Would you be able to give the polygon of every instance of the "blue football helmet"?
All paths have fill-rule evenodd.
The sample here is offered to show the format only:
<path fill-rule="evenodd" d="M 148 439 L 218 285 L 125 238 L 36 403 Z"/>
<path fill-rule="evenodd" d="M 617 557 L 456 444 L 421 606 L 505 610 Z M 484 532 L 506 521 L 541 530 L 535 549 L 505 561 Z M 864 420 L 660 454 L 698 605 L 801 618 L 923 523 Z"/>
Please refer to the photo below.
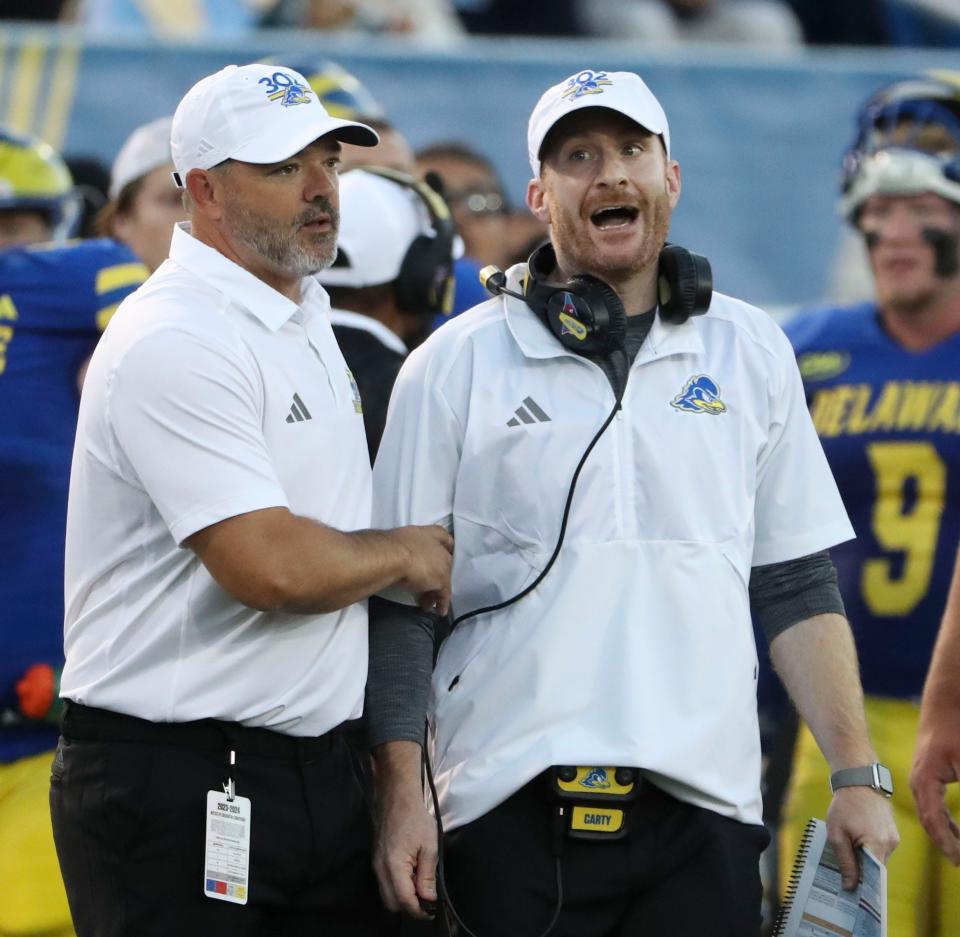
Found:
<path fill-rule="evenodd" d="M 862 203 L 873 194 L 917 194 L 929 191 L 960 204 L 960 71 L 930 71 L 920 76 L 895 82 L 882 88 L 870 96 L 858 112 L 854 140 L 843 155 L 840 210 L 843 215 L 853 221 Z"/>

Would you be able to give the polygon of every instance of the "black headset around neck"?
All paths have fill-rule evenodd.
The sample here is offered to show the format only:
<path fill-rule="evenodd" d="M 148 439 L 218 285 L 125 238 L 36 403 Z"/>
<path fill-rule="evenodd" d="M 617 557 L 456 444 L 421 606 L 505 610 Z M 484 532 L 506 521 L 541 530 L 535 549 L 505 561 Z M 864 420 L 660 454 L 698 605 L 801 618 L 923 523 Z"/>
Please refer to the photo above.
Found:
<path fill-rule="evenodd" d="M 554 247 L 549 242 L 537 248 L 529 257 L 522 295 L 506 289 L 506 279 L 502 271 L 488 267 L 481 271 L 481 281 L 488 290 L 495 293 L 507 293 L 522 299 L 566 349 L 583 355 L 604 356 L 623 348 L 626 331 L 626 314 L 622 302 L 614 289 L 602 280 L 592 275 L 578 274 L 563 282 L 549 279 L 558 267 Z M 706 258 L 678 245 L 666 244 L 660 252 L 658 266 L 658 293 L 659 315 L 665 321 L 680 325 L 692 316 L 707 313 L 712 297 L 712 270 Z"/>

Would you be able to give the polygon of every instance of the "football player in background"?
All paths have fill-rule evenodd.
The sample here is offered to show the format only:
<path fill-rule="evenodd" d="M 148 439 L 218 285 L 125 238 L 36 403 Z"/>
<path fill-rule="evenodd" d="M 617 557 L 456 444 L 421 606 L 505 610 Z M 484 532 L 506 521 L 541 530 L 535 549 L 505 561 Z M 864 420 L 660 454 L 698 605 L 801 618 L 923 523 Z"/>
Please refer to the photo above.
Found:
<path fill-rule="evenodd" d="M 48 795 L 50 766 L 57 740 L 58 684 L 63 661 L 63 560 L 67 490 L 79 394 L 78 376 L 116 305 L 146 277 L 147 271 L 126 248 L 109 240 L 45 244 L 68 234 L 77 209 L 71 177 L 59 154 L 42 141 L 0 130 L 0 478 L 0 550 L 4 569 L 0 581 L 0 831 L 0 934 L 59 936 L 74 933 L 52 840 Z"/>
<path fill-rule="evenodd" d="M 874 281 L 875 299 L 849 308 L 831 308 L 798 316 L 786 327 L 795 347 L 812 415 L 858 538 L 831 549 L 844 601 L 856 636 L 870 730 L 881 761 L 891 766 L 895 813 L 902 840 L 889 862 L 889 932 L 900 937 L 947 937 L 960 934 L 960 894 L 956 874 L 926 836 L 915 815 L 908 784 L 923 683 L 946 598 L 960 529 L 960 130 L 960 73 L 935 73 L 887 86 L 870 98 L 860 114 L 857 138 L 845 157 L 841 210 L 865 241 Z M 830 793 L 822 782 L 825 766 L 808 729 L 801 726 L 781 834 L 782 855 L 788 860 L 795 852 L 806 820 L 826 812 Z M 948 802 L 955 812 L 960 799 L 955 788 Z"/>

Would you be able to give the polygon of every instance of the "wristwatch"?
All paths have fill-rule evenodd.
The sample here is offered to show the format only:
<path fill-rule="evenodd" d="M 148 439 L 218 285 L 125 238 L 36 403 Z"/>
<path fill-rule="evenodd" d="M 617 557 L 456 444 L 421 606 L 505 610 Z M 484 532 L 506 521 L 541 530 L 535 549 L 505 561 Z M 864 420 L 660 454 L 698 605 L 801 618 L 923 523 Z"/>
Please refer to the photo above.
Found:
<path fill-rule="evenodd" d="M 881 763 L 875 762 L 866 766 L 843 769 L 835 772 L 830 776 L 830 785 L 833 793 L 840 788 L 854 786 L 866 786 L 888 797 L 893 795 L 893 784 L 891 772 L 888 767 Z"/>

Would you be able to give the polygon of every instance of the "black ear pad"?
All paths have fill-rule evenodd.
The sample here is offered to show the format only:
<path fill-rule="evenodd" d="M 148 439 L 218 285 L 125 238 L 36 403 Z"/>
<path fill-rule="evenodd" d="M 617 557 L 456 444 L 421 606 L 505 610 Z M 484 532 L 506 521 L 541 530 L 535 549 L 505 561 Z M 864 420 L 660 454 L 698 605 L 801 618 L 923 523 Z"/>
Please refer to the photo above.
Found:
<path fill-rule="evenodd" d="M 395 282 L 395 290 L 398 307 L 405 313 L 417 315 L 449 314 L 452 309 L 454 283 L 453 266 L 453 230 L 448 238 L 439 233 L 433 237 L 422 235 L 416 238 L 408 249 Z"/>
<path fill-rule="evenodd" d="M 626 316 L 622 303 L 614 290 L 598 278 L 587 275 L 579 275 L 566 282 L 550 282 L 545 278 L 556 269 L 556 258 L 552 244 L 548 243 L 536 249 L 528 261 L 528 273 L 524 288 L 524 300 L 567 350 L 586 355 L 605 355 L 623 346 L 626 330 Z"/>
<path fill-rule="evenodd" d="M 449 314 L 452 310 L 454 294 L 453 252 L 455 235 L 455 227 L 449 208 L 439 193 L 425 183 L 406 174 L 384 167 L 362 167 L 364 171 L 381 176 L 415 192 L 426 208 L 433 234 L 421 234 L 411 243 L 403 260 L 395 282 L 395 293 L 398 306 L 403 313 L 421 316 L 431 316 L 437 313 Z"/>
<path fill-rule="evenodd" d="M 626 335 L 626 315 L 622 302 L 614 289 L 598 278 L 588 275 L 577 275 L 572 278 L 572 282 L 584 285 L 588 289 L 583 295 L 589 304 L 593 315 L 597 349 L 602 355 L 624 347 Z"/>
<path fill-rule="evenodd" d="M 677 245 L 666 244 L 659 255 L 658 276 L 658 295 L 661 318 L 678 324 L 686 321 L 689 317 L 706 313 L 709 308 L 712 296 L 712 272 L 708 259 Z"/>

